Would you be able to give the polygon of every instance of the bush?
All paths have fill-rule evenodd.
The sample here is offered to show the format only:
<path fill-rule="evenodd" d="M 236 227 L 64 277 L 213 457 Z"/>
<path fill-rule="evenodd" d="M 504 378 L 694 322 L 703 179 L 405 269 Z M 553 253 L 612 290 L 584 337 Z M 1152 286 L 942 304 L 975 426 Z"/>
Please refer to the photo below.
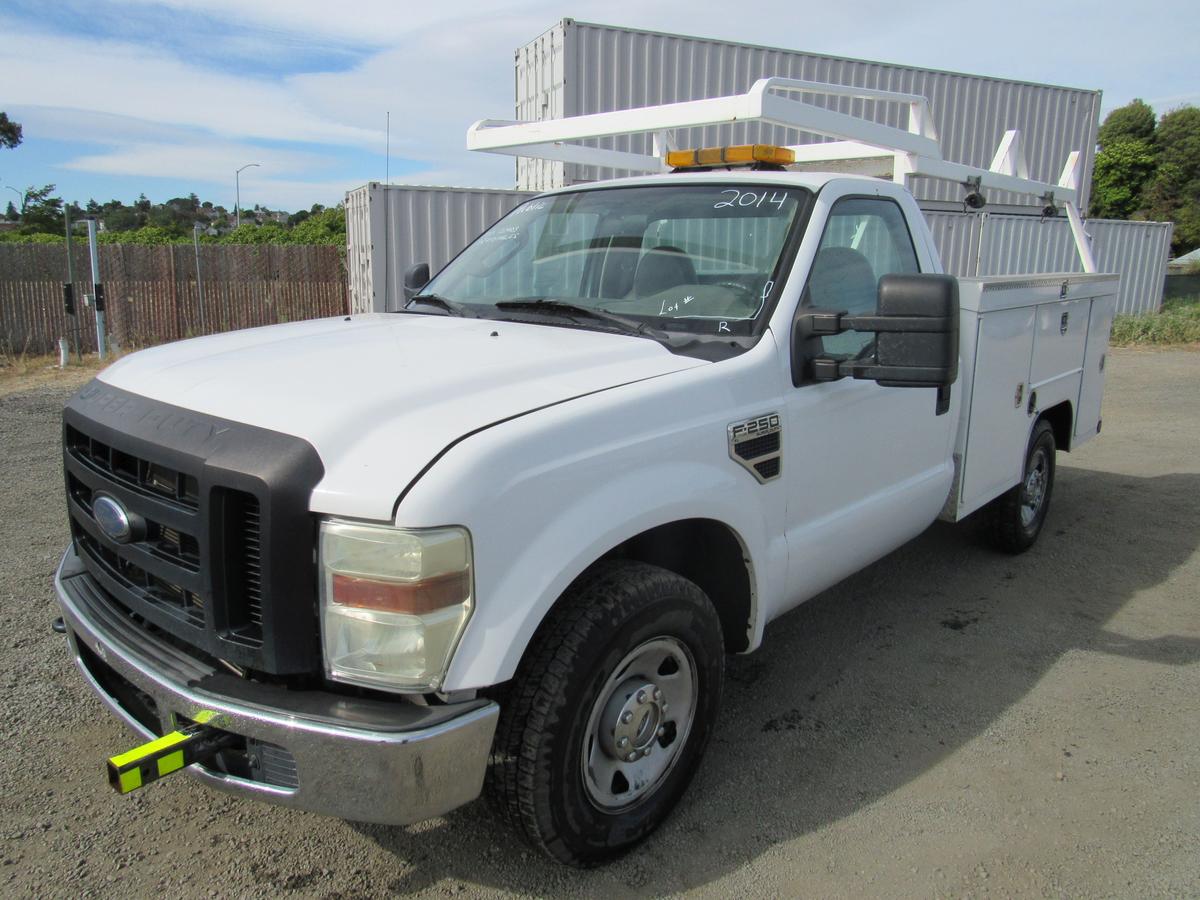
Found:
<path fill-rule="evenodd" d="M 63 234 L 44 233 L 40 232 L 31 234 L 9 231 L 0 234 L 0 242 L 13 243 L 56 244 L 64 243 L 65 239 Z"/>
<path fill-rule="evenodd" d="M 1112 326 L 1111 344 L 1129 346 L 1183 344 L 1200 342 L 1200 295 L 1166 301 L 1158 313 L 1139 316 L 1117 316 Z"/>
<path fill-rule="evenodd" d="M 255 245 L 260 244 L 277 244 L 290 243 L 288 231 L 280 225 L 273 223 L 268 223 L 261 225 L 251 222 L 244 222 L 241 226 L 216 239 L 216 243 L 227 244 Z"/>
<path fill-rule="evenodd" d="M 174 230 L 158 226 L 144 226 L 137 229 L 122 231 L 110 231 L 100 232 L 97 237 L 98 244 L 106 244 L 165 245 L 183 243 L 190 243 L 190 237 L 181 235 Z"/>
<path fill-rule="evenodd" d="M 205 244 L 250 245 L 345 245 L 346 237 L 345 212 L 340 206 L 306 214 L 291 229 L 271 221 L 261 225 L 253 221 L 246 221 L 239 227 L 217 237 L 201 234 L 200 242 Z M 97 237 L 99 243 L 108 245 L 119 244 L 152 245 L 191 244 L 194 238 L 192 232 L 176 226 L 147 225 L 134 229 L 101 231 Z M 64 234 L 37 231 L 23 228 L 17 231 L 0 232 L 0 242 L 51 244 L 64 242 Z M 87 241 L 81 233 L 80 238 Z"/>

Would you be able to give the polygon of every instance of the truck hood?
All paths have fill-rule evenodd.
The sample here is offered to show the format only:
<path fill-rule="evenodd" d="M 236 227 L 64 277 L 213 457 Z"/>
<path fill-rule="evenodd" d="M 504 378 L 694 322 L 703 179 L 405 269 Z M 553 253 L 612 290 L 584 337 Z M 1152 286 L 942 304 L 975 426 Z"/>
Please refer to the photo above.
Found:
<path fill-rule="evenodd" d="M 134 353 L 102 372 L 99 380 L 134 393 L 195 411 L 300 437 L 311 443 L 322 459 L 326 473 L 311 497 L 313 512 L 390 521 L 399 494 L 451 443 L 498 422 L 576 397 L 707 363 L 674 354 L 650 339 L 570 328 L 433 315 L 379 314 L 327 319 L 241 331 L 179 342 Z"/>

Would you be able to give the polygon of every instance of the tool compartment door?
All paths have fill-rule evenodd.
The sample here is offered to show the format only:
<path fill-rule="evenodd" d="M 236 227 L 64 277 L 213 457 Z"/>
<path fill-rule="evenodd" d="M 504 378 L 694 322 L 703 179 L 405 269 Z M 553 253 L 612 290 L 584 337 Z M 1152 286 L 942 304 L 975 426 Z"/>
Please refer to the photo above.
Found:
<path fill-rule="evenodd" d="M 1029 390 L 1036 393 L 1035 409 L 1044 410 L 1068 400 L 1073 409 L 1077 408 L 1089 322 L 1090 298 L 1060 300 L 1038 305 L 1032 364 L 1029 377 Z"/>
<path fill-rule="evenodd" d="M 1113 293 L 1095 297 L 1091 302 L 1090 316 L 1083 364 L 1082 381 L 1075 423 L 1073 446 L 1078 446 L 1098 433 L 1105 376 L 1107 350 L 1116 304 L 1116 295 Z"/>
<path fill-rule="evenodd" d="M 1006 490 L 1021 479 L 1029 428 L 1027 405 L 1028 380 L 1034 347 L 1036 307 L 1027 306 L 987 312 L 979 316 L 974 373 L 971 394 L 959 509 L 962 516 Z"/>

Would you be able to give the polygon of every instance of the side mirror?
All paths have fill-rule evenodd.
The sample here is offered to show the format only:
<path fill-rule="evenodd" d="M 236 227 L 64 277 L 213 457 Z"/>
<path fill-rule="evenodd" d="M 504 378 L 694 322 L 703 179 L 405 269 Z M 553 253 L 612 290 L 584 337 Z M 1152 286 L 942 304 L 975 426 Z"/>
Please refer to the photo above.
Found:
<path fill-rule="evenodd" d="M 801 308 L 793 325 L 793 384 L 798 385 L 812 381 L 831 381 L 846 377 L 871 380 L 888 387 L 928 387 L 949 388 L 957 378 L 959 313 L 957 280 L 953 276 L 930 274 L 888 274 L 879 279 L 877 309 L 874 315 L 857 316 L 838 311 Z M 850 330 L 876 332 L 875 356 L 864 359 L 841 360 L 820 355 L 820 337 Z"/>
<path fill-rule="evenodd" d="M 422 290 L 430 282 L 430 268 L 428 263 L 418 263 L 408 268 L 404 274 L 403 283 L 403 291 L 406 302 Z"/>

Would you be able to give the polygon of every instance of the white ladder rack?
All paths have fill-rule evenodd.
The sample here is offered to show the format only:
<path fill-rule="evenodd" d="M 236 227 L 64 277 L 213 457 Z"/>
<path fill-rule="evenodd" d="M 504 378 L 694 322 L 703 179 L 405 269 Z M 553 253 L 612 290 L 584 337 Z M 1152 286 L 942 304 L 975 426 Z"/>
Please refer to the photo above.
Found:
<path fill-rule="evenodd" d="M 834 139 L 830 142 L 791 146 L 798 164 L 862 162 L 872 172 L 890 157 L 892 181 L 911 186 L 910 179 L 921 177 L 960 183 L 970 190 L 990 188 L 1037 197 L 1044 207 L 1064 205 L 1084 272 L 1096 272 L 1096 264 L 1077 208 L 1080 152 L 1070 152 L 1057 184 L 1030 179 L 1018 131 L 1007 130 L 988 169 L 945 160 L 925 96 L 777 77 L 762 78 L 743 94 L 532 122 L 481 119 L 467 130 L 467 147 L 471 150 L 644 172 L 666 172 L 665 152 L 676 147 L 672 131 L 681 128 L 756 122 L 787 127 Z M 905 130 L 815 105 L 790 95 L 803 93 L 902 104 L 908 107 L 908 126 Z M 653 134 L 654 155 L 581 145 L 578 141 L 632 134 Z"/>

